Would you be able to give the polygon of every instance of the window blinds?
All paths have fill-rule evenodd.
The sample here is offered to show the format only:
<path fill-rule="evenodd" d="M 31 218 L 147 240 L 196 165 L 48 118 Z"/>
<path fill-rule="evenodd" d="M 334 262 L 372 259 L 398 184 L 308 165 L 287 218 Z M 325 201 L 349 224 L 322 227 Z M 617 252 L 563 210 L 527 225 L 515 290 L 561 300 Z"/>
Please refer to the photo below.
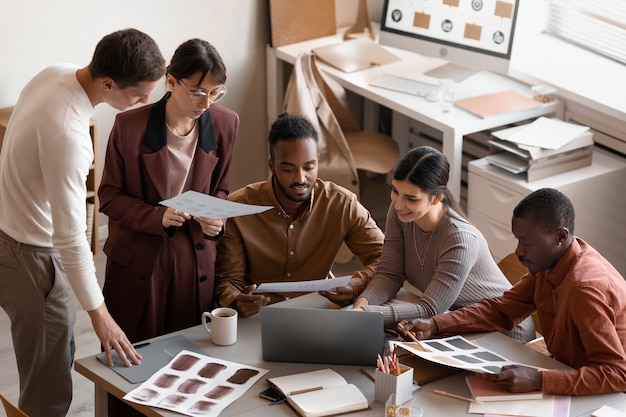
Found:
<path fill-rule="evenodd" d="M 622 0 L 551 0 L 548 31 L 554 35 L 622 63 L 626 64 L 626 1 Z"/>

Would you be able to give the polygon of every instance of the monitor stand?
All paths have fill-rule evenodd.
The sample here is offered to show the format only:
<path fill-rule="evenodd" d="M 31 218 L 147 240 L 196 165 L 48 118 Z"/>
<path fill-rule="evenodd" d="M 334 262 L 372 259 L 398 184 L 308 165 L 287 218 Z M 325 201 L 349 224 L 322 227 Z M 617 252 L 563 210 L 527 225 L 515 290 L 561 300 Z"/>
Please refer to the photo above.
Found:
<path fill-rule="evenodd" d="M 436 78 L 441 79 L 451 79 L 457 82 L 463 81 L 479 71 L 481 70 L 478 68 L 463 66 L 451 63 L 447 63 L 439 67 L 437 67 L 424 73 L 425 75 Z"/>

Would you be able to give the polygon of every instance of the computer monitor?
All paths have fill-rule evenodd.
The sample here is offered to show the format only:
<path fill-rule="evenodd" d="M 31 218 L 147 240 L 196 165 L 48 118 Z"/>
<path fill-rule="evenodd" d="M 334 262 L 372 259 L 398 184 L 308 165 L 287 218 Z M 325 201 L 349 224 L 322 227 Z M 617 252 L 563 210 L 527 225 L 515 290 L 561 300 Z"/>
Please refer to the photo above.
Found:
<path fill-rule="evenodd" d="M 512 50 L 519 0 L 384 0 L 379 41 L 382 45 L 386 45 L 445 60 L 450 63 L 434 69 L 425 74 L 439 78 L 451 78 L 459 82 L 478 70 L 487 70 L 507 74 Z"/>

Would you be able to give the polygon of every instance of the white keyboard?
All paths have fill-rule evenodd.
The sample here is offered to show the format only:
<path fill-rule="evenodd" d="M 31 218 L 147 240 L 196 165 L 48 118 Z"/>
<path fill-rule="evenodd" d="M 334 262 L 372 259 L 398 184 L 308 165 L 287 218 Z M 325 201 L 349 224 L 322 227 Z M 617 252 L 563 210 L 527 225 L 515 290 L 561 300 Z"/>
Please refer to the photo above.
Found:
<path fill-rule="evenodd" d="M 372 86 L 378 87 L 422 97 L 427 98 L 431 93 L 439 88 L 438 82 L 436 78 L 428 77 L 423 80 L 419 79 L 402 77 L 395 75 L 385 75 L 369 83 Z"/>

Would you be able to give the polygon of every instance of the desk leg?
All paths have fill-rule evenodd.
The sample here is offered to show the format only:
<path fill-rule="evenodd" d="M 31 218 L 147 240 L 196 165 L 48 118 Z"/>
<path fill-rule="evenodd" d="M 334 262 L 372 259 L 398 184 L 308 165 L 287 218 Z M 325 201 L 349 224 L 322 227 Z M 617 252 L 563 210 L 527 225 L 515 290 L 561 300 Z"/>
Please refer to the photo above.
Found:
<path fill-rule="evenodd" d="M 376 103 L 365 98 L 363 100 L 363 131 L 372 131 L 377 132 L 379 131 L 380 111 L 380 106 Z"/>
<path fill-rule="evenodd" d="M 94 386 L 94 417 L 108 417 L 108 403 L 107 399 L 108 395 L 107 391 L 101 388 L 96 384 Z"/>
<path fill-rule="evenodd" d="M 404 157 L 408 152 L 411 149 L 416 145 L 411 144 L 410 137 L 410 120 L 408 117 L 401 114 L 399 112 L 393 111 L 392 114 L 392 136 L 397 143 L 398 142 L 400 159 Z"/>
<path fill-rule="evenodd" d="M 443 131 L 443 136 L 442 151 L 448 159 L 450 166 L 450 172 L 448 184 L 448 188 L 452 193 L 460 205 L 461 198 L 461 184 L 463 135 L 454 131 Z"/>

